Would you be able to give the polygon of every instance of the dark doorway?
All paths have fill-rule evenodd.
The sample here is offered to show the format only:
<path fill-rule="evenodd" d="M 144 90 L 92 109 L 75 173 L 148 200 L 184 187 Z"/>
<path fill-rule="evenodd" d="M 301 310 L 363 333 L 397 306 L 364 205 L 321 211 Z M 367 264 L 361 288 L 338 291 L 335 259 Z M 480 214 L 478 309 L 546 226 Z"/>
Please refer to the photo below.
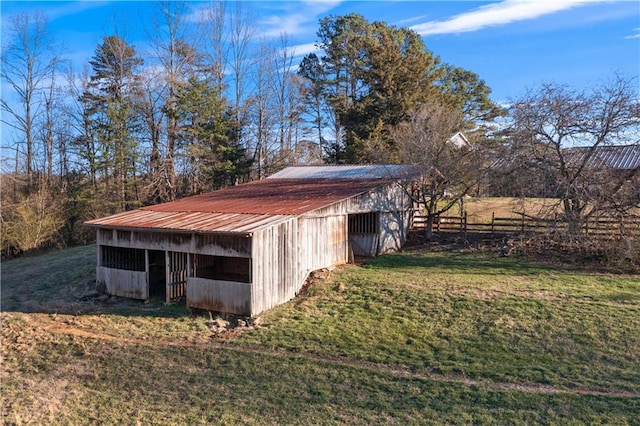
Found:
<path fill-rule="evenodd" d="M 166 256 L 164 251 L 150 250 L 148 251 L 149 263 L 149 298 L 158 298 L 164 300 L 166 297 Z"/>

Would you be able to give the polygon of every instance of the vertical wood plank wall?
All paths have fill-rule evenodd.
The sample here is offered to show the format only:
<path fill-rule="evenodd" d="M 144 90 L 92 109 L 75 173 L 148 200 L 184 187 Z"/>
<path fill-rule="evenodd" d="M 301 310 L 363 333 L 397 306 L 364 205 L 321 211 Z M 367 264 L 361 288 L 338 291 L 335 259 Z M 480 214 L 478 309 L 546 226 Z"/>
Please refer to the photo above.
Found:
<path fill-rule="evenodd" d="M 299 254 L 300 276 L 301 285 L 311 271 L 338 264 L 347 263 L 348 259 L 348 240 L 347 219 L 347 215 L 335 215 L 337 216 L 315 217 L 306 217 L 300 218 L 299 231 L 298 237 L 300 246 Z"/>
<path fill-rule="evenodd" d="M 290 220 L 275 226 L 255 232 L 252 239 L 253 251 L 251 309 L 251 316 L 292 299 L 302 285 L 296 259 L 299 251 L 298 230 L 298 222 L 295 216 Z"/>
<path fill-rule="evenodd" d="M 215 280 L 193 277 L 187 277 L 187 305 L 194 308 L 240 315 L 251 316 L 251 304 L 252 284 L 219 280 Z"/>

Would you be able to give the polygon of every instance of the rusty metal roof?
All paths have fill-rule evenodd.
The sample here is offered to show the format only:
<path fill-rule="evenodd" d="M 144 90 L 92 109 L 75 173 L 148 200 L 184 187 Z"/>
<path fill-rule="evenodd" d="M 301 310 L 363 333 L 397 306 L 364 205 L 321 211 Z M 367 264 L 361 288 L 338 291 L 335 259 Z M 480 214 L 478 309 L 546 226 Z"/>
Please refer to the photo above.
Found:
<path fill-rule="evenodd" d="M 250 234 L 261 229 L 290 219 L 291 216 L 251 214 L 217 213 L 193 212 L 160 212 L 143 209 L 124 212 L 104 218 L 92 220 L 85 223 L 90 226 L 125 229 L 155 230 L 170 231 L 216 233 L 235 233 Z"/>
<path fill-rule="evenodd" d="M 146 207 L 87 222 L 91 226 L 102 227 L 225 233 L 230 232 L 249 233 L 288 219 L 292 216 L 303 214 L 367 192 L 375 188 L 393 181 L 385 179 L 265 179 L 235 186 L 212 192 L 184 198 L 176 201 Z"/>
<path fill-rule="evenodd" d="M 331 179 L 399 179 L 410 178 L 416 175 L 416 170 L 413 166 L 401 165 L 332 165 L 328 166 L 298 166 L 288 167 L 268 177 L 268 179 L 316 179 L 320 178 Z"/>
<path fill-rule="evenodd" d="M 172 212 L 202 212 L 289 215 L 299 215 L 315 210 L 369 191 L 391 181 L 383 179 L 264 179 L 212 192 L 185 198 L 172 202 L 141 208 L 145 210 Z"/>

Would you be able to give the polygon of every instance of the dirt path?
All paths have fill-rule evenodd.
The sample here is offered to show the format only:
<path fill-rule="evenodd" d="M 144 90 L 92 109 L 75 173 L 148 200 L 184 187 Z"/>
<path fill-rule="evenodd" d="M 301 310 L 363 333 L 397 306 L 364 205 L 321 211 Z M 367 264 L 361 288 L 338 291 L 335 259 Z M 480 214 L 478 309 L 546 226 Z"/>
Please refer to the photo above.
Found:
<path fill-rule="evenodd" d="M 325 357 L 309 353 L 294 353 L 284 350 L 273 350 L 257 347 L 250 347 L 232 346 L 210 338 L 193 341 L 172 341 L 164 339 L 155 339 L 151 340 L 132 337 L 126 337 L 94 332 L 71 326 L 46 316 L 38 316 L 37 320 L 29 314 L 20 317 L 30 325 L 52 333 L 76 336 L 83 338 L 122 343 L 154 346 L 158 345 L 170 347 L 211 348 L 238 352 L 293 359 L 304 359 L 320 363 L 367 370 L 373 372 L 387 374 L 400 378 L 415 379 L 459 384 L 467 386 L 475 386 L 486 390 L 497 391 L 515 391 L 519 392 L 551 395 L 558 394 L 582 395 L 623 398 L 640 398 L 640 394 L 630 392 L 613 390 L 603 391 L 584 389 L 573 389 L 561 388 L 528 382 L 515 383 L 497 382 L 486 379 L 471 379 L 461 375 L 441 374 L 421 372 L 417 373 L 409 370 L 387 365 L 343 358 Z"/>

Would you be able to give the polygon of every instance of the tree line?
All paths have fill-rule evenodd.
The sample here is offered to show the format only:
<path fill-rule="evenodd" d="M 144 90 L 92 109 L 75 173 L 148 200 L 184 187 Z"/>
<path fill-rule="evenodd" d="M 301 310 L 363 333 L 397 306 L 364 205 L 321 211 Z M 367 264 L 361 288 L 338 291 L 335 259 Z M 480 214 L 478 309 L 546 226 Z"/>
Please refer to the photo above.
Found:
<path fill-rule="evenodd" d="M 27 250 L 50 244 L 79 244 L 92 239 L 81 224 L 88 219 L 208 191 L 267 176 L 288 165 L 313 164 L 403 163 L 417 165 L 425 172 L 420 201 L 433 216 L 452 205 L 455 200 L 475 191 L 491 164 L 489 153 L 506 158 L 505 149 L 522 157 L 530 156 L 526 149 L 540 144 L 552 150 L 571 139 L 544 136 L 548 126 L 534 127 L 532 121 L 548 119 L 546 111 L 527 111 L 528 101 L 548 102 L 532 92 L 509 110 L 496 105 L 489 97 L 491 90 L 477 74 L 441 61 L 414 31 L 380 22 L 370 22 L 360 15 L 330 16 L 319 20 L 317 50 L 298 62 L 290 40 L 284 33 L 276 41 L 262 39 L 257 35 L 249 3 L 209 2 L 202 9 L 198 25 L 187 22 L 187 3 L 169 1 L 154 3 L 155 17 L 147 28 L 149 50 L 141 52 L 117 31 L 103 38 L 80 73 L 56 49 L 56 41 L 49 35 L 46 15 L 36 12 L 13 16 L 2 53 L 2 80 L 7 89 L 2 98 L 3 154 L 2 252 Z M 615 105 L 610 118 L 618 125 L 603 123 L 594 145 L 606 144 L 637 124 L 637 97 L 633 99 L 632 80 L 617 79 L 621 95 L 627 96 Z M 612 108 L 605 98 L 600 103 L 601 109 L 585 115 L 584 124 Z M 452 134 L 463 131 L 469 143 L 462 146 L 447 143 Z M 496 121 L 510 113 L 511 126 L 498 126 Z M 560 88 L 547 87 L 552 95 L 565 95 Z M 624 124 L 616 121 L 624 112 L 629 117 Z"/>

